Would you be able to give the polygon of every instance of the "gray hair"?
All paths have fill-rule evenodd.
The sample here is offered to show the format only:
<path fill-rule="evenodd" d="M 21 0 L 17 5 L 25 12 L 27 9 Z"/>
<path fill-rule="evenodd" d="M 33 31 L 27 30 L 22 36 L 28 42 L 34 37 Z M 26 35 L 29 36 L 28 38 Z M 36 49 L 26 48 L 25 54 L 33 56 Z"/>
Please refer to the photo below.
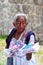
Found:
<path fill-rule="evenodd" d="M 16 19 L 19 17 L 17 16 L 24 16 L 26 20 L 27 24 L 28 23 L 28 19 L 26 15 L 27 14 L 21 13 L 19 13 L 15 15 L 14 23 L 15 21 L 16 23 Z"/>

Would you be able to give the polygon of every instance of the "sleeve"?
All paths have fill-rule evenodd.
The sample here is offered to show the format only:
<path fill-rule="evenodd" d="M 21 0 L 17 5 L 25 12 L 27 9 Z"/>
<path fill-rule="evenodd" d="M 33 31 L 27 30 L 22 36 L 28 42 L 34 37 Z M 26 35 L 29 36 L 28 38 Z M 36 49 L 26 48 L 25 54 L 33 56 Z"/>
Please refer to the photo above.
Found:
<path fill-rule="evenodd" d="M 34 44 L 35 41 L 34 36 L 35 35 L 31 35 L 30 37 L 29 44 Z"/>

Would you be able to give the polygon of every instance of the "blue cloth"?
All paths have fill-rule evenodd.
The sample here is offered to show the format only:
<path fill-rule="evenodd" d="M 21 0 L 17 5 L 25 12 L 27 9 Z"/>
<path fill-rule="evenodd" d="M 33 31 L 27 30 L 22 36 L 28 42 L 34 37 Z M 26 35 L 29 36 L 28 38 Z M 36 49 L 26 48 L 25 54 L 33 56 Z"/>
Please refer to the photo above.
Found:
<path fill-rule="evenodd" d="M 31 32 L 28 32 L 27 37 L 26 35 L 25 43 L 28 44 L 30 39 L 30 36 L 33 35 L 34 35 L 35 41 L 36 43 L 35 33 L 33 31 L 29 31 Z"/>
<path fill-rule="evenodd" d="M 24 48 L 21 49 L 24 50 L 32 47 L 32 45 L 28 44 L 29 45 L 25 45 Z"/>

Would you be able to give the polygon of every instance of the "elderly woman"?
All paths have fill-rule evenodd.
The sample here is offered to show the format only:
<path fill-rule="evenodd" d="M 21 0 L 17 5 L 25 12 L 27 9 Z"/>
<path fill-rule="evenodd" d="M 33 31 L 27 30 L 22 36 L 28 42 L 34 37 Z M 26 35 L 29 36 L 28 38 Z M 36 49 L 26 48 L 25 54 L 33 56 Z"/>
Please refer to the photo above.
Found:
<path fill-rule="evenodd" d="M 21 14 L 16 14 L 15 17 L 15 22 L 14 20 L 13 24 L 15 28 L 16 29 L 13 28 L 10 32 L 10 34 L 6 40 L 7 46 L 6 44 L 6 48 L 10 48 L 8 49 L 12 48 L 12 46 L 18 42 L 21 42 L 19 43 L 23 45 L 25 43 L 25 39 L 27 32 L 26 33 L 25 29 L 28 23 L 27 22 L 27 16 L 23 13 L 19 13 Z M 7 61 L 7 65 L 35 65 L 35 63 L 33 58 L 32 56 L 32 60 L 30 59 L 31 60 L 27 60 L 26 56 L 27 55 L 19 52 L 17 52 L 15 51 L 13 55 L 14 56 L 10 58 L 9 57 L 12 56 L 11 53 L 8 58 L 9 59 L 12 61 L 14 62 L 12 62 L 8 61 L 7 59 L 8 63 Z M 8 40 L 9 40 L 9 41 L 8 42 Z M 12 58 L 12 59 L 11 60 L 11 58 Z M 31 63 L 30 64 L 30 62 L 31 62 Z"/>

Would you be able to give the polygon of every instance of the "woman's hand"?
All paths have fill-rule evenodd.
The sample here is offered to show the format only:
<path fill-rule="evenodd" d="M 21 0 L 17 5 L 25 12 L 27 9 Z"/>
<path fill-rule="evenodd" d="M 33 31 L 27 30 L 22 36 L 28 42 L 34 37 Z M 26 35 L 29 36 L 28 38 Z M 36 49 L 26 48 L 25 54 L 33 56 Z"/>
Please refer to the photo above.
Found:
<path fill-rule="evenodd" d="M 11 57 L 15 54 L 16 50 L 12 50 L 12 51 L 9 55 L 8 57 Z"/>
<path fill-rule="evenodd" d="M 29 60 L 32 58 L 32 53 L 27 53 L 26 55 L 26 59 Z"/>
<path fill-rule="evenodd" d="M 8 57 L 12 57 L 14 54 L 15 53 L 11 53 L 11 55 L 10 53 Z"/>

